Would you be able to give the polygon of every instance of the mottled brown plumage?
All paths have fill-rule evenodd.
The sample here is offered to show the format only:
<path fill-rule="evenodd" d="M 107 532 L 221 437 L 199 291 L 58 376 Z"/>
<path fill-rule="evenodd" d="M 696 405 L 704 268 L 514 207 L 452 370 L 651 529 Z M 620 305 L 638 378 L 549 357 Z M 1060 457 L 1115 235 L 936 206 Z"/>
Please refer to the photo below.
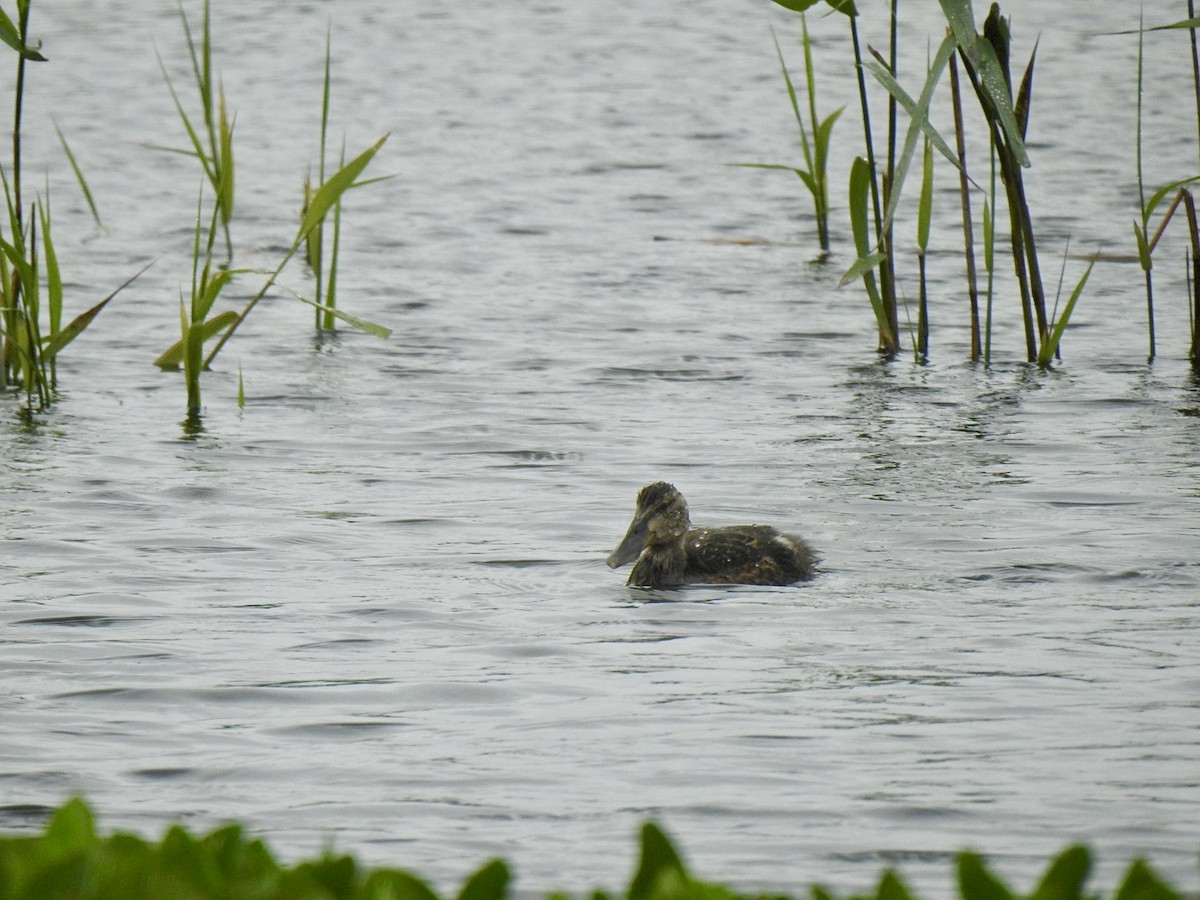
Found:
<path fill-rule="evenodd" d="M 634 517 L 623 540 L 608 558 L 607 564 L 614 568 L 636 561 L 627 583 L 632 586 L 663 588 L 695 583 L 783 585 L 810 579 L 815 573 L 817 557 L 804 540 L 763 525 L 741 525 L 713 528 L 692 528 L 685 500 L 674 486 L 662 481 L 645 486 L 638 494 Z"/>

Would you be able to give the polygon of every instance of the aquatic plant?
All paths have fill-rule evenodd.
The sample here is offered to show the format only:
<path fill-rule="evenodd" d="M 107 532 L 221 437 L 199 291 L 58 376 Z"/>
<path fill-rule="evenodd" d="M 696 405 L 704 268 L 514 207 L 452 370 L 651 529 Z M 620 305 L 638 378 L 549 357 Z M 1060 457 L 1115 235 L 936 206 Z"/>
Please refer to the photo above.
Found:
<path fill-rule="evenodd" d="M 224 90 L 215 80 L 213 71 L 210 9 L 209 0 L 203 0 L 200 44 L 198 48 L 188 19 L 181 3 L 179 12 L 189 56 L 194 84 L 201 104 L 201 124 L 199 129 L 188 114 L 160 55 L 159 60 L 160 69 L 191 146 L 180 148 L 151 145 L 159 149 L 193 157 L 198 160 L 214 195 L 225 239 L 227 261 L 233 256 L 230 226 L 234 208 L 235 170 L 233 147 L 234 119 L 230 118 Z"/>
<path fill-rule="evenodd" d="M 310 300 L 297 293 L 298 298 L 314 306 L 316 329 L 323 331 L 333 331 L 337 317 L 337 282 L 341 232 L 342 200 L 340 195 L 329 211 L 323 214 L 305 238 L 305 259 L 314 277 L 314 298 Z M 325 48 L 319 140 L 317 181 L 314 187 L 309 173 L 304 178 L 301 218 L 306 217 L 315 200 L 317 190 L 325 181 L 327 153 L 327 141 L 331 104 L 331 34 L 327 31 Z M 357 326 L 372 333 L 386 335 L 387 329 L 355 319 Z M 330 252 L 325 253 L 325 224 L 332 215 Z M 392 177 L 381 176 L 354 182 L 349 187 L 356 188 Z M 345 165 L 345 148 L 343 143 L 338 164 Z"/>
<path fill-rule="evenodd" d="M 200 375 L 210 368 L 214 359 L 250 313 L 272 288 L 288 263 L 305 243 L 308 236 L 349 187 L 353 185 L 389 136 L 385 135 L 332 175 L 313 192 L 310 204 L 288 249 L 257 292 L 250 297 L 240 311 L 226 310 L 210 316 L 215 301 L 234 275 L 248 271 L 213 266 L 212 251 L 219 210 L 215 204 L 206 229 L 202 227 L 203 191 L 199 202 L 193 240 L 191 301 L 181 300 L 181 337 L 155 360 L 155 364 L 166 370 L 182 369 L 185 377 L 188 419 L 195 420 L 201 413 Z M 367 332 L 387 337 L 389 330 L 340 310 L 332 310 L 333 315 Z M 216 340 L 215 346 L 206 353 L 204 347 L 211 338 Z"/>
<path fill-rule="evenodd" d="M 59 352 L 81 334 L 118 292 L 139 276 L 134 276 L 102 300 L 64 324 L 63 280 L 52 232 L 50 196 L 40 196 L 30 205 L 27 219 L 22 194 L 22 130 L 27 62 L 45 62 L 39 45 L 29 39 L 30 0 L 17 0 L 17 22 L 0 9 L 0 40 L 16 52 L 17 68 L 13 92 L 13 123 L 11 164 L 9 168 L 0 167 L 0 180 L 5 196 L 5 215 L 0 217 L 0 388 L 14 387 L 26 396 L 25 414 L 47 407 L 53 400 L 57 381 L 57 357 Z M 100 224 L 96 206 L 81 169 L 62 132 L 55 123 L 56 132 L 95 219 Z"/>
<path fill-rule="evenodd" d="M 801 11 L 800 18 L 807 102 L 808 124 L 802 113 L 796 91 L 776 35 L 772 28 L 772 37 L 789 100 L 797 126 L 801 151 L 804 159 L 804 167 L 767 163 L 737 163 L 743 167 L 786 170 L 794 173 L 812 194 L 820 248 L 823 253 L 830 249 L 828 218 L 829 209 L 828 168 L 829 150 L 833 127 L 844 108 L 838 108 L 823 118 L 819 118 L 816 109 L 816 85 L 810 38 L 805 17 Z"/>
<path fill-rule="evenodd" d="M 1195 17 L 1194 0 L 1188 0 L 1188 18 L 1171 24 L 1146 28 L 1140 10 L 1139 17 L 1137 59 L 1136 160 L 1140 221 L 1135 221 L 1133 228 L 1140 266 L 1143 270 L 1146 287 L 1148 354 L 1150 361 L 1156 357 L 1156 342 L 1153 285 L 1153 252 L 1172 217 L 1182 203 L 1187 214 L 1191 243 L 1191 261 L 1192 305 L 1190 309 L 1192 325 L 1189 358 L 1195 367 L 1200 367 L 1200 277 L 1200 235 L 1193 196 L 1186 186 L 1200 180 L 1200 175 L 1190 176 L 1161 185 L 1147 200 L 1145 192 L 1142 131 L 1143 117 L 1142 99 L 1144 76 L 1144 55 L 1145 33 L 1152 32 L 1185 29 L 1189 30 L 1197 126 L 1200 131 L 1200 51 L 1197 46 L 1196 30 L 1200 25 L 1200 18 Z M 1177 192 L 1154 233 L 1150 235 L 1151 220 L 1159 206 L 1173 190 Z M 1200 152 L 1200 140 L 1196 146 Z"/>
<path fill-rule="evenodd" d="M 55 810 L 37 835 L 0 835 L 0 896 L 8 900 L 171 900 L 184 897 L 246 900 L 438 900 L 438 893 L 417 875 L 395 868 L 361 866 L 353 857 L 328 851 L 317 857 L 291 865 L 279 862 L 262 840 L 248 836 L 240 824 L 229 824 L 198 837 L 180 825 L 171 825 L 160 840 L 148 840 L 127 832 L 99 835 L 91 809 L 80 799 L 71 799 Z M 640 827 L 638 863 L 623 895 L 626 900 L 737 900 L 755 895 L 759 900 L 788 900 L 785 894 L 746 895 L 724 885 L 703 880 L 695 876 L 663 829 L 649 821 Z M 1096 895 L 1086 888 L 1093 857 L 1086 847 L 1070 846 L 1052 859 L 1032 892 L 1017 894 L 973 851 L 958 852 L 954 864 L 958 893 L 962 900 L 1079 900 Z M 1112 896 L 1119 900 L 1182 900 L 1183 895 L 1140 859 L 1133 860 Z M 504 861 L 494 858 L 466 877 L 456 900 L 504 900 L 509 896 L 510 868 Z M 888 868 L 861 900 L 916 900 L 899 875 Z M 814 900 L 837 900 L 834 892 L 816 885 L 810 891 Z M 594 890 L 592 900 L 607 900 L 618 895 Z M 569 900 L 567 893 L 555 892 L 546 900 Z"/>

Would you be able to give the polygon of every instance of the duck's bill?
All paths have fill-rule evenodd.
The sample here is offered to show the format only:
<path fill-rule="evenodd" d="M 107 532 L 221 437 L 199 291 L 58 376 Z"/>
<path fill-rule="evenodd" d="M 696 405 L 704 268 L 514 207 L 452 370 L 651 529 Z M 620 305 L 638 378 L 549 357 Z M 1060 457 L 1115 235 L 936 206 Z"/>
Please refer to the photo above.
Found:
<path fill-rule="evenodd" d="M 644 522 L 635 519 L 631 524 L 627 533 L 616 549 L 609 555 L 606 561 L 609 567 L 616 568 L 631 563 L 636 560 L 645 545 L 647 534 Z"/>

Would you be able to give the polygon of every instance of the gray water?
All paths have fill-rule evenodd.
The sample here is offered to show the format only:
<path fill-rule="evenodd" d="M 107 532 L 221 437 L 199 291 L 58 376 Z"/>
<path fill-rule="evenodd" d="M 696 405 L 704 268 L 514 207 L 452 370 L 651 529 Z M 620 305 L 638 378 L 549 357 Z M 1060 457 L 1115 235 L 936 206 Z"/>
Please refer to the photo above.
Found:
<path fill-rule="evenodd" d="M 725 167 L 730 161 L 798 159 L 769 35 L 773 23 L 798 64 L 794 21 L 764 2 L 471 4 L 214 2 L 217 61 L 237 119 L 239 197 L 233 237 L 243 265 L 271 266 L 291 237 L 300 182 L 315 152 L 324 32 L 333 17 L 335 130 L 351 153 L 392 132 L 372 171 L 397 177 L 354 193 L 347 205 L 341 292 L 344 307 L 395 329 L 387 342 L 349 330 L 316 339 L 309 309 L 279 293 L 260 306 L 205 380 L 204 432 L 184 431 L 182 383 L 149 364 L 174 338 L 199 177 L 190 161 L 143 146 L 183 141 L 154 53 L 186 87 L 186 57 L 173 4 L 38 1 L 33 19 L 50 61 L 31 72 L 28 156 L 45 162 L 72 309 L 82 309 L 152 258 L 157 262 L 62 358 L 62 400 L 26 429 L 4 397 L 0 733 L 0 829 L 28 830 L 73 792 L 93 802 L 104 826 L 155 835 L 176 819 L 200 830 L 238 818 L 288 860 L 330 844 L 368 861 L 409 867 L 447 890 L 490 855 L 511 860 L 522 892 L 621 885 L 632 869 L 636 826 L 649 817 L 664 823 L 700 875 L 752 890 L 864 889 L 890 864 L 930 898 L 951 894 L 953 851 L 976 846 L 1021 890 L 1068 841 L 1087 841 L 1101 857 L 1096 886 L 1110 887 L 1136 853 L 1191 888 L 1200 838 L 1200 428 L 1200 383 L 1188 368 L 1181 236 L 1168 236 L 1158 276 L 1160 357 L 1147 365 L 1139 269 L 1109 262 L 1095 270 L 1054 371 L 1027 367 L 1012 285 L 1001 279 L 992 367 L 969 366 L 951 175 L 942 167 L 932 263 L 933 362 L 877 361 L 869 307 L 857 287 L 836 288 L 850 260 L 841 185 L 858 142 L 852 104 L 835 132 L 835 256 L 818 265 L 807 198 L 790 175 Z M 1137 26 L 1128 3 L 1092 3 L 1086 22 L 1011 2 L 1020 56 L 1041 33 L 1029 179 L 1054 281 L 1068 235 L 1074 252 L 1132 252 L 1134 39 L 1098 34 Z M 822 576 L 804 587 L 631 591 L 602 561 L 624 531 L 638 486 L 661 478 L 679 485 L 699 523 L 761 521 L 804 533 L 825 557 Z M 1195 170 L 1185 43 L 1180 35 L 1157 36 L 1148 60 L 1146 167 L 1154 184 Z M 813 18 L 824 109 L 854 101 L 843 22 Z M 45 117 L 54 113 L 97 194 L 107 232 L 95 233 Z M 937 10 L 906 11 L 907 72 L 920 69 Z M 229 306 L 259 286 L 250 275 L 235 283 Z M 299 266 L 283 282 L 309 290 Z M 248 404 L 234 403 L 240 367 Z M 1084 265 L 1068 259 L 1068 289 Z"/>

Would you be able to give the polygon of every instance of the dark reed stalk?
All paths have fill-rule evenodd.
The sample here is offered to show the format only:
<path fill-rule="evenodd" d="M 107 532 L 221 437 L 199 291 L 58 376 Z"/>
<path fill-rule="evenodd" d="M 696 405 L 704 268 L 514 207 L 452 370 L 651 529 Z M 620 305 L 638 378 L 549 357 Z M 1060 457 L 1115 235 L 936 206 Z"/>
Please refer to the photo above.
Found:
<path fill-rule="evenodd" d="M 970 357 L 973 362 L 979 360 L 981 355 L 980 326 L 977 279 L 970 193 L 970 181 L 967 170 L 965 139 L 961 98 L 961 91 L 956 58 L 952 56 L 949 62 L 951 91 L 957 153 L 959 162 L 959 183 L 962 212 L 964 240 L 964 250 L 970 317 L 971 350 Z"/>
<path fill-rule="evenodd" d="M 898 319 L 893 269 L 890 264 L 891 249 L 883 223 L 880 182 L 870 121 L 869 105 L 856 14 L 850 17 L 851 36 L 855 60 L 867 155 L 866 159 L 869 175 L 869 189 L 879 257 L 879 287 L 883 313 L 879 331 L 879 351 L 890 358 L 898 351 Z"/>
<path fill-rule="evenodd" d="M 1144 10 L 1139 6 L 1136 94 L 1136 148 L 1135 155 L 1140 206 L 1142 220 L 1140 227 L 1135 223 L 1134 230 L 1138 248 L 1139 261 L 1145 275 L 1148 341 L 1148 359 L 1153 360 L 1156 354 L 1155 317 L 1154 312 L 1152 262 L 1151 250 L 1147 240 L 1151 210 L 1145 200 L 1142 128 L 1143 114 L 1144 54 Z"/>
<path fill-rule="evenodd" d="M 1190 45 L 1193 69 L 1194 88 L 1197 116 L 1198 141 L 1197 149 L 1200 153 L 1200 47 L 1198 49 L 1197 30 L 1194 26 L 1189 29 Z M 1194 0 L 1187 0 L 1188 18 L 1192 20 L 1196 19 Z"/>
<path fill-rule="evenodd" d="M 1194 369 L 1200 369 L 1200 226 L 1198 226 L 1196 206 L 1192 193 L 1186 189 L 1180 189 L 1183 195 L 1191 242 L 1191 283 L 1193 298 L 1191 321 L 1192 331 L 1189 358 Z"/>

